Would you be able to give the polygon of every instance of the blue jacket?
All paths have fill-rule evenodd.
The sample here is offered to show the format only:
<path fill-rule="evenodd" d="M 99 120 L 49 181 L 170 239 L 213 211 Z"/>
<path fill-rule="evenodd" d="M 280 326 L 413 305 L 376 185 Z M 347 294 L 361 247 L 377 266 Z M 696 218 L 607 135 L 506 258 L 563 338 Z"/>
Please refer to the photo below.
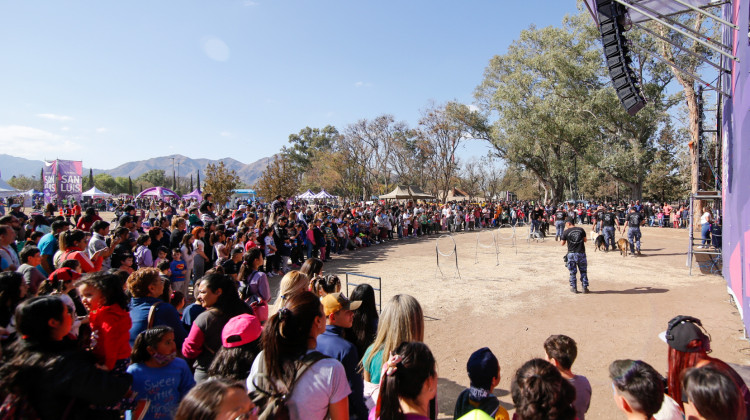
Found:
<path fill-rule="evenodd" d="M 130 314 L 132 325 L 130 332 L 130 345 L 132 347 L 138 334 L 147 329 L 148 323 L 148 314 L 152 305 L 157 302 L 161 302 L 156 309 L 153 326 L 162 325 L 171 327 L 174 331 L 175 341 L 178 349 L 180 349 L 187 335 L 179 314 L 174 306 L 157 298 L 149 297 L 132 298 Z"/>
<path fill-rule="evenodd" d="M 349 405 L 350 419 L 361 419 L 363 420 L 368 418 L 368 411 L 364 402 L 363 393 L 364 384 L 362 375 L 357 371 L 357 367 L 359 360 L 359 356 L 356 348 L 353 344 L 342 337 L 344 329 L 342 327 L 331 325 L 326 325 L 326 331 L 317 337 L 317 345 L 316 350 L 327 356 L 334 358 L 340 361 L 344 367 L 351 391 L 349 397 Z"/>

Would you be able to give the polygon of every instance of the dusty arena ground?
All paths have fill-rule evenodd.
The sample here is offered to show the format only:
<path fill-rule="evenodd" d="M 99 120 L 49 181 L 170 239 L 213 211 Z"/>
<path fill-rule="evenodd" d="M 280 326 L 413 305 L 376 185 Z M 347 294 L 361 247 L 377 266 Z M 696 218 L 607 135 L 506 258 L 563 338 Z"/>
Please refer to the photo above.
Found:
<path fill-rule="evenodd" d="M 686 264 L 687 230 L 643 228 L 642 257 L 625 259 L 616 252 L 594 252 L 591 242 L 587 247 L 591 295 L 574 294 L 569 291 L 568 273 L 561 259 L 566 250 L 552 237 L 541 243 L 527 243 L 524 229 L 518 228 L 516 247 L 511 246 L 512 229 L 505 228 L 497 231 L 500 252 L 498 266 L 493 249 L 480 247 L 476 260 L 477 232 L 454 233 L 460 279 L 455 274 L 455 256 L 440 256 L 442 276 L 436 265 L 436 236 L 395 241 L 335 257 L 325 267 L 325 272 L 338 274 L 344 280 L 346 272 L 382 277 L 382 302 L 399 293 L 411 294 L 419 300 L 425 311 L 426 341 L 437 358 L 440 377 L 438 399 L 441 418 L 451 418 L 457 395 L 469 384 L 465 368 L 468 357 L 476 349 L 487 346 L 499 357 L 503 378 L 495 393 L 507 409 L 512 412 L 510 381 L 516 369 L 528 359 L 544 356 L 543 343 L 550 334 L 566 334 L 577 340 L 579 353 L 572 370 L 589 378 L 594 390 L 587 419 L 621 418 L 613 403 L 607 368 L 612 360 L 623 358 L 642 359 L 666 375 L 667 347 L 657 336 L 673 316 L 680 314 L 697 316 L 713 337 L 713 355 L 731 363 L 750 364 L 750 345 L 743 337 L 740 317 L 727 292 L 726 283 L 721 276 L 701 274 L 696 265 L 690 277 Z M 448 255 L 454 247 L 450 239 L 441 239 L 440 252 Z M 481 244 L 492 245 L 492 233 L 484 231 L 478 236 Z M 350 278 L 354 283 L 363 280 Z"/>

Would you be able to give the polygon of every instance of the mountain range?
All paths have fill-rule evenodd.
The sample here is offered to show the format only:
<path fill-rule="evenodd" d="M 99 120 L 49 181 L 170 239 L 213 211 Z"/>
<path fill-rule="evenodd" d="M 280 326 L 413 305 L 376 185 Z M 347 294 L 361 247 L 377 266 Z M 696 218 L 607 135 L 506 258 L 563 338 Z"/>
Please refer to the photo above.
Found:
<path fill-rule="evenodd" d="M 111 169 L 93 169 L 93 174 L 105 173 L 115 177 L 130 177 L 134 179 L 150 170 L 161 169 L 165 171 L 168 178 L 171 178 L 173 167 L 180 177 L 187 177 L 191 175 L 196 179 L 199 169 L 203 180 L 205 177 L 205 170 L 208 164 L 217 164 L 222 160 L 229 171 L 234 169 L 243 184 L 252 185 L 261 175 L 273 157 L 265 157 L 249 164 L 245 164 L 232 158 L 225 158 L 216 160 L 206 159 L 194 159 L 178 154 L 166 156 L 157 157 L 139 161 L 128 162 Z M 0 178 L 7 180 L 14 176 L 39 176 L 41 168 L 45 165 L 42 160 L 31 160 L 0 153 Z M 83 172 L 84 176 L 88 174 L 89 168 L 84 168 Z"/>

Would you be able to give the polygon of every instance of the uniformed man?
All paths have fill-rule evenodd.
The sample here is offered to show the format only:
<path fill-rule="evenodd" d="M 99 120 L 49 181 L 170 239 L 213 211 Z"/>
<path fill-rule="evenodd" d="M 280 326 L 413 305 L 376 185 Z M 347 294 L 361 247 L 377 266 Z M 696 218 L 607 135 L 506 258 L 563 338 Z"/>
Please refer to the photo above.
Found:
<path fill-rule="evenodd" d="M 589 293 L 588 285 L 589 285 L 587 274 L 587 260 L 585 250 L 585 244 L 587 237 L 585 230 L 579 227 L 575 227 L 575 218 L 568 218 L 566 221 L 566 229 L 563 233 L 561 246 L 568 246 L 567 260 L 566 262 L 570 275 L 569 281 L 571 288 L 571 292 L 578 294 L 576 273 L 580 270 L 580 278 L 583 289 L 583 293 Z"/>
<path fill-rule="evenodd" d="M 636 254 L 641 256 L 640 245 L 641 234 L 640 227 L 645 223 L 645 219 L 642 214 L 636 211 L 635 207 L 631 207 L 630 212 L 627 216 L 623 226 L 623 230 L 627 227 L 627 235 L 630 246 L 631 256 L 633 258 Z"/>
<path fill-rule="evenodd" d="M 610 245 L 613 251 L 616 249 L 615 238 L 615 226 L 617 226 L 619 230 L 619 222 L 615 214 L 610 210 L 602 212 L 601 216 L 602 232 L 604 236 L 605 251 L 609 251 Z"/>
<path fill-rule="evenodd" d="M 556 236 L 555 239 L 557 242 L 561 238 L 564 230 L 565 224 L 566 213 L 562 205 L 560 205 L 554 215 L 555 219 Z"/>

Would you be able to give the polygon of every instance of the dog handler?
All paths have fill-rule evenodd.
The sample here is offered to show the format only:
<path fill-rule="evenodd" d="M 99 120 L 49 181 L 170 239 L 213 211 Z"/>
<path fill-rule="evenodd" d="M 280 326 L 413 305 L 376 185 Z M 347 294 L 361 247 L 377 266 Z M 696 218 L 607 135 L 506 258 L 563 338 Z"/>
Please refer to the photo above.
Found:
<path fill-rule="evenodd" d="M 554 222 L 556 231 L 556 235 L 555 240 L 558 241 L 562 236 L 564 230 L 565 224 L 565 219 L 566 213 L 564 210 L 562 205 L 560 205 L 554 215 Z"/>
<path fill-rule="evenodd" d="M 568 248 L 567 259 L 566 263 L 570 273 L 570 277 L 569 281 L 571 286 L 570 291 L 578 294 L 576 273 L 580 270 L 581 276 L 581 283 L 583 287 L 583 293 L 589 293 L 588 285 L 589 285 L 587 274 L 587 262 L 585 250 L 585 243 L 587 240 L 585 229 L 579 227 L 575 227 L 573 217 L 566 220 L 566 229 L 563 233 L 561 246 L 565 246 L 567 243 Z"/>
<path fill-rule="evenodd" d="M 613 252 L 616 248 L 615 241 L 615 226 L 616 224 L 619 230 L 619 223 L 617 219 L 615 214 L 609 209 L 601 214 L 602 220 L 602 229 L 604 237 L 605 249 L 607 251 L 609 251 L 611 245 Z"/>
<path fill-rule="evenodd" d="M 623 226 L 623 230 L 627 227 L 627 235 L 630 246 L 631 256 L 640 255 L 642 254 L 640 250 L 641 244 L 640 242 L 641 236 L 640 226 L 646 223 L 642 214 L 636 211 L 634 206 L 630 208 L 630 212 L 627 217 Z"/>

